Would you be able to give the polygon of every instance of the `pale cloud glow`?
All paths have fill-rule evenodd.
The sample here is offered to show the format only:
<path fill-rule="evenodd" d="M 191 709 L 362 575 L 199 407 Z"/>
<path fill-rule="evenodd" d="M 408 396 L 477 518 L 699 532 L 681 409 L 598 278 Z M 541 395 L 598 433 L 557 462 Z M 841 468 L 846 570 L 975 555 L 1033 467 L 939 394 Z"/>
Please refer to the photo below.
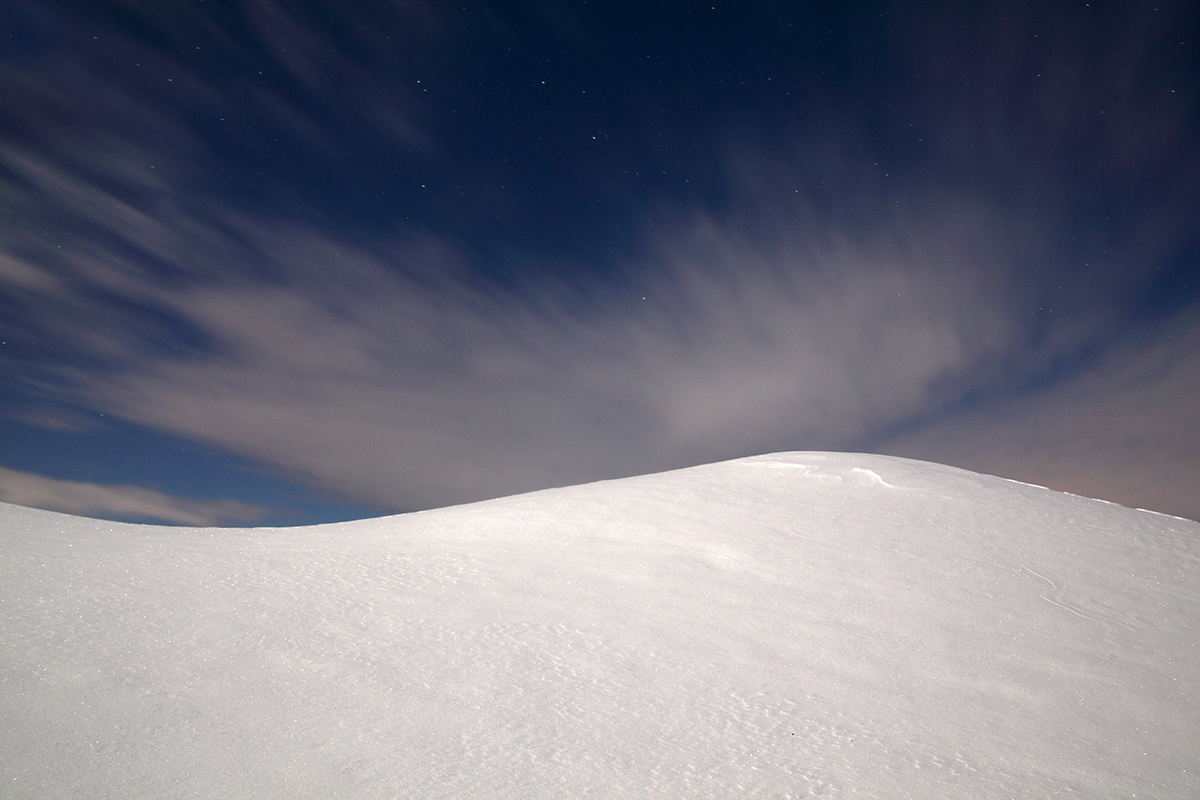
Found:
<path fill-rule="evenodd" d="M 1015 257 L 1013 220 L 972 198 L 914 199 L 871 235 L 850 236 L 827 225 L 807 197 L 765 202 L 772 182 L 747 183 L 747 215 L 721 219 L 709 214 L 647 226 L 635 263 L 619 265 L 614 277 L 505 290 L 474 276 L 451 244 L 416 235 L 369 249 L 306 230 L 226 216 L 218 226 L 170 209 L 149 220 L 139 211 L 39 165 L 26 163 L 25 175 L 114 230 L 199 275 L 205 262 L 228 259 L 259 263 L 264 277 L 226 276 L 163 283 L 117 250 L 76 250 L 62 256 L 75 280 L 71 288 L 38 267 L 10 259 L 7 274 L 29 296 L 55 310 L 59 333 L 115 367 L 103 373 L 64 369 L 56 377 L 82 400 L 128 420 L 214 445 L 267 464 L 297 479 L 385 509 L 430 507 L 791 447 L 854 449 L 867 441 L 925 459 L 938 452 L 934 435 L 888 446 L 887 431 L 917 424 L 1000 380 L 1033 372 L 1097 331 L 1097 322 L 1077 315 L 1032 346 L 1024 319 L 1035 312 L 1022 292 L 1023 274 L 1002 267 Z M 1002 414 L 983 421 L 971 441 L 1044 442 L 1063 406 L 1033 397 L 1022 401 L 1035 420 L 1013 427 Z M 1103 418 L 1112 426 L 1176 424 L 1098 395 L 1072 393 L 1068 414 Z M 1094 438 L 1062 434 L 1078 477 L 1059 484 L 1111 496 L 1115 481 L 1092 477 Z M 1011 455 L 1010 446 L 984 446 L 971 467 L 1024 479 L 1042 474 Z M 201 349 L 161 346 L 159 328 L 130 308 L 161 314 L 205 344 Z M 1172 376 L 1154 376 L 1138 385 L 1144 404 L 1179 393 Z"/>
<path fill-rule="evenodd" d="M 899 455 L 919 453 L 922 458 L 1023 480 L 1055 489 L 1200 520 L 1200 337 L 1200 327 L 1194 318 L 1181 320 L 1166 331 L 1117 349 L 1111 356 L 1074 379 L 1037 394 L 1010 403 L 992 404 L 947 418 L 883 444 L 881 450 Z"/>
<path fill-rule="evenodd" d="M 113 515 L 124 518 L 139 518 L 182 525 L 204 527 L 252 523 L 263 515 L 264 509 L 255 505 L 229 500 L 212 501 L 180 498 L 140 487 L 101 484 L 81 481 L 66 481 L 0 467 L 0 502 L 45 509 L 79 516 L 104 518 Z"/>
<path fill-rule="evenodd" d="M 670 230 L 651 231 L 624 288 L 601 283 L 513 295 L 472 281 L 452 248 L 428 239 L 374 253 L 307 232 L 237 222 L 238 239 L 286 280 L 200 282 L 183 288 L 155 285 L 130 265 L 79 258 L 73 263 L 93 284 L 179 319 L 211 345 L 204 354 L 148 353 L 136 327 L 80 316 L 78 338 L 121 367 L 116 374 L 68 376 L 79 392 L 111 413 L 257 459 L 310 482 L 386 508 L 427 507 L 755 452 L 786 442 L 844 449 L 987 385 L 1023 347 L 1019 297 L 990 264 L 971 261 L 975 252 L 1005 252 L 983 210 L 966 213 L 959 202 L 868 241 L 800 236 L 746 239 L 730 225 L 702 216 Z M 816 229 L 815 221 L 797 206 L 776 231 Z M 239 247 L 211 230 L 202 238 L 214 250 Z"/>
<path fill-rule="evenodd" d="M 0 204 L 14 222 L 0 231 L 0 365 L 19 400 L 0 410 L 5 418 L 66 431 L 93 412 L 234 454 L 309 488 L 385 510 L 409 510 L 786 449 L 891 451 L 1188 515 L 1200 467 L 1190 351 L 1197 319 L 1175 308 L 1138 318 L 1153 291 L 1191 291 L 1161 280 L 1171 264 L 1194 258 L 1196 151 L 1188 128 L 1195 90 L 1151 68 L 1177 15 L 1134 20 L 989 8 L 943 22 L 964 35 L 929 37 L 928 7 L 891 6 L 899 35 L 880 56 L 896 75 L 961 76 L 880 84 L 847 72 L 864 101 L 887 98 L 893 110 L 870 121 L 835 101 L 787 99 L 805 112 L 779 131 L 714 121 L 699 134 L 638 119 L 603 169 L 652 163 L 680 174 L 676 188 L 560 166 L 574 150 L 613 143 L 546 99 L 545 75 L 517 71 L 506 85 L 434 69 L 468 40 L 439 6 L 413 2 L 347 27 L 337 48 L 317 14 L 261 2 L 240 11 L 137 12 L 162 41 L 117 26 L 102 37 L 61 26 L 75 46 L 12 74 L 24 135 L 0 139 Z M 541 248 L 499 234 L 509 217 L 536 233 L 541 214 L 586 174 L 578 195 L 626 224 L 618 235 L 586 229 Z M 469 12 L 479 42 L 521 42 L 527 31 L 501 15 Z M 482 119 L 529 108 L 486 136 L 462 120 L 476 103 L 491 103 Z M 220 58 L 179 59 L 162 42 L 196 38 Z M 572 13 L 541 10 L 550 30 L 575 31 Z M 648 83 L 617 107 L 655 107 Z M 412 197 L 367 222 L 376 204 L 406 190 Z M 111 55 L 120 79 L 93 70 L 88 59 Z M 359 198 L 358 217 L 335 207 L 340 196 Z M 510 158 L 544 174 L 508 174 Z M 1030 34 L 1037 29 L 1062 46 L 1049 51 Z M 629 144 L 647 124 L 655 144 Z M 385 38 L 403 29 L 409 50 Z M 481 147 L 497 162 L 468 160 Z"/>

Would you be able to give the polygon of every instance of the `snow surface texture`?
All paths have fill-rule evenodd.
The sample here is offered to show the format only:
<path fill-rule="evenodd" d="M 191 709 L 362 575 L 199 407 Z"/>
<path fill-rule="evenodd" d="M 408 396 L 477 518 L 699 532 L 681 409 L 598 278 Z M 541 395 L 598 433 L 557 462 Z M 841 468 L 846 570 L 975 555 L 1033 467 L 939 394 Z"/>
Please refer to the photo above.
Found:
<path fill-rule="evenodd" d="M 561 798 L 840 797 L 895 798 L 1200 798 L 1200 524 L 930 464 L 879 456 L 785 453 L 387 518 L 293 529 L 186 529 L 110 523 L 0 505 L 0 716 L 0 796 L 7 798 Z"/>

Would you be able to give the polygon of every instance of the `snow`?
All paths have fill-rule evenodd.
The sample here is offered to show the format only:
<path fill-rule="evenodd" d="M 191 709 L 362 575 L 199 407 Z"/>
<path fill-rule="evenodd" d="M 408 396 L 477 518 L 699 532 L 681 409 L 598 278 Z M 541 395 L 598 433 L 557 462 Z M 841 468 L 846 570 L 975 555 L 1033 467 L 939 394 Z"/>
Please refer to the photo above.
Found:
<path fill-rule="evenodd" d="M 931 464 L 881 456 L 784 453 L 380 519 L 292 529 L 193 529 L 117 524 L 0 504 L 0 796 L 7 798 L 578 798 L 582 797 L 1173 798 L 1200 796 L 1200 524 Z"/>

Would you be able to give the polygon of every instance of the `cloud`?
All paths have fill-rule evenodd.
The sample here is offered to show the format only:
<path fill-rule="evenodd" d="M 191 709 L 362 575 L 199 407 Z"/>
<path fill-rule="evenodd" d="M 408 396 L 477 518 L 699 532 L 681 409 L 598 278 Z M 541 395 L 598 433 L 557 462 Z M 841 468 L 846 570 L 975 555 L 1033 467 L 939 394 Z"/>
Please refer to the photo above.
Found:
<path fill-rule="evenodd" d="M 262 113 L 302 151 L 321 158 L 355 121 L 368 120 L 369 139 L 431 154 L 412 87 L 338 98 L 330 87 L 361 83 L 352 59 L 329 52 L 306 25 L 267 4 L 254 6 L 251 19 L 279 57 L 227 43 L 246 63 L 297 75 L 279 84 L 216 85 L 198 68 L 172 73 L 192 101 L 165 100 L 163 86 L 98 79 L 67 57 L 44 84 L 27 77 L 30 135 L 0 142 L 3 202 L 17 220 L 0 235 L 0 332 L 22 343 L 0 353 L 9 384 L 33 398 L 79 404 L 247 456 L 311 485 L 396 511 L 434 506 L 774 450 L 890 448 L 1020 478 L 1037 461 L 1066 488 L 1177 509 L 1199 457 L 1187 447 L 1171 451 L 1170 427 L 1192 421 L 1179 397 L 1194 397 L 1185 350 L 1113 347 L 1131 330 L 1131 301 L 1194 227 L 1194 147 L 1181 140 L 1179 114 L 1154 103 L 1161 87 L 1133 79 L 1120 114 L 1156 119 L 1158 140 L 1138 138 L 1119 121 L 1080 122 L 1108 109 L 1094 91 L 1072 101 L 1073 64 L 1030 46 L 949 54 L 965 75 L 1007 74 L 998 85 L 932 90 L 935 97 L 915 98 L 910 144 L 882 154 L 854 119 L 838 112 L 769 146 L 751 132 L 727 141 L 722 203 L 647 204 L 629 252 L 601 254 L 599 268 L 523 269 L 503 286 L 482 276 L 478 253 L 446 234 L 407 225 L 352 238 L 282 207 L 232 208 L 212 185 L 233 177 L 211 150 L 252 134 L 245 115 Z M 1134 440 L 1147 483 L 1122 495 L 1117 465 Z M 1110 228 L 1103 199 L 1140 174 L 1139 202 L 1116 206 Z M 1150 32 L 1117 60 L 1136 77 L 1158 38 Z M 177 62 L 127 41 L 158 78 Z M 913 67 L 935 75 L 956 71 L 918 50 Z M 221 114 L 240 120 L 237 135 L 212 127 Z"/>
<path fill-rule="evenodd" d="M 980 385 L 1021 341 L 1001 272 L 974 254 L 994 248 L 995 219 L 964 202 L 907 211 L 911 224 L 856 238 L 830 229 L 802 202 L 778 206 L 773 236 L 704 214 L 647 232 L 643 251 L 604 278 L 552 281 L 505 290 L 474 276 L 457 250 L 436 239 L 412 237 L 372 251 L 316 232 L 226 217 L 177 258 L 209 258 L 208 252 L 265 265 L 266 279 L 237 278 L 162 284 L 113 252 L 68 257 L 86 289 L 41 294 L 64 337 L 104 358 L 112 370 L 62 369 L 58 375 L 86 402 L 139 423 L 223 447 L 359 500 L 397 509 L 432 506 L 775 449 L 850 446 L 878 427 L 896 424 Z M 204 346 L 163 346 L 180 329 Z M 88 297 L 120 298 L 117 303 L 84 302 Z"/>
<path fill-rule="evenodd" d="M 906 319 L 907 330 L 886 346 L 883 317 L 867 332 L 847 328 L 887 309 L 883 285 L 867 281 L 822 292 L 810 313 L 757 276 L 734 293 L 707 285 L 721 274 L 663 275 L 640 301 L 626 294 L 581 316 L 515 297 L 479 299 L 458 283 L 425 286 L 369 267 L 367 255 L 294 234 L 286 235 L 314 266 L 327 257 L 338 264 L 336 281 L 322 280 L 293 261 L 287 285 L 202 288 L 167 300 L 216 344 L 217 356 L 144 364 L 118 381 L 92 387 L 94 395 L 115 412 L 286 466 L 365 500 L 398 506 L 438 504 L 605 476 L 719 455 L 783 433 L 851 437 L 867 413 L 898 414 L 923 400 L 924 384 L 964 358 L 959 333 L 936 320 Z M 826 329 L 830 315 L 844 315 L 846 326 Z M 852 367 L 849 360 L 869 357 L 873 363 Z"/>
<path fill-rule="evenodd" d="M 1200 321 L 1193 312 L 1151 336 L 1121 346 L 1090 368 L 1050 388 L 1007 402 L 991 402 L 947 417 L 878 445 L 882 452 L 946 463 L 1056 489 L 1200 520 L 1200 401 Z"/>
<path fill-rule="evenodd" d="M 246 456 L 310 485 L 380 507 L 404 511 L 768 451 L 873 447 L 891 430 L 931 424 L 967 399 L 1035 378 L 1109 332 L 1106 314 L 1039 314 L 1040 295 L 1027 291 L 1029 252 L 1053 251 L 1057 214 L 1038 222 L 985 194 L 930 192 L 919 184 L 892 188 L 843 153 L 826 154 L 826 168 L 853 193 L 862 222 L 837 221 L 819 196 L 795 191 L 786 153 L 770 169 L 757 160 L 735 158 L 729 170 L 739 198 L 730 211 L 654 216 L 641 233 L 642 246 L 597 277 L 568 271 L 504 288 L 482 277 L 453 243 L 416 231 L 401 231 L 385 242 L 352 243 L 313 228 L 258 219 L 210 207 L 140 206 L 37 158 L 9 159 L 24 180 L 50 199 L 107 228 L 109 240 L 71 240 L 69 248 L 50 247 L 42 230 L 10 244 L 3 279 L 48 342 L 73 356 L 23 373 L 28 388 Z M 1015 460 L 1000 447 L 981 445 L 972 467 L 1004 475 Z M 1060 417 L 1091 401 L 1084 392 L 1062 398 Z M 911 455 L 939 453 L 933 432 Z M 1119 256 L 1131 260 L 1145 255 L 1136 242 Z M 1025 400 L 1033 415 L 1043 413 L 1036 392 Z M 146 266 L 158 260 L 174 268 L 165 276 Z M 1167 398 L 1174 384 L 1143 387 Z M 1063 441 L 1064 450 L 1087 452 L 1082 442 Z"/>
<path fill-rule="evenodd" d="M 101 484 L 53 479 L 44 476 L 0 467 L 0 501 L 25 506 L 90 517 L 104 518 L 143 519 L 198 527 L 217 526 L 253 522 L 265 514 L 265 508 L 232 500 L 210 501 L 180 498 L 139 487 Z"/>

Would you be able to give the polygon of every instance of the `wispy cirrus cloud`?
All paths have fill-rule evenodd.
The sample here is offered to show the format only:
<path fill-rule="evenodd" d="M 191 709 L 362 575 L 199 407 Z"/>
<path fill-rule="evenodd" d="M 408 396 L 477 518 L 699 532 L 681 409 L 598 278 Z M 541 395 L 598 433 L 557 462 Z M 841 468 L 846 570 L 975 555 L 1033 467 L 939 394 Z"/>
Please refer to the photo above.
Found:
<path fill-rule="evenodd" d="M 1083 495 L 1200 520 L 1200 407 L 1200 323 L 1193 313 L 1148 336 L 1121 345 L 1085 370 L 1054 386 L 1004 401 L 984 402 L 875 444 L 884 452 L 950 464 Z"/>
<path fill-rule="evenodd" d="M 143 207 L 41 160 L 10 158 L 9 164 L 44 197 L 109 232 L 110 241 L 72 240 L 62 249 L 38 232 L 10 245 L 4 271 L 11 292 L 45 325 L 41 333 L 72 357 L 30 374 L 30 385 L 145 425 L 242 454 L 315 486 L 384 508 L 427 507 L 770 450 L 801 448 L 856 449 L 895 429 L 936 419 L 967 397 L 1037 374 L 1105 331 L 1101 315 L 1066 314 L 1051 323 L 1024 284 L 1029 272 L 1012 267 L 1031 251 L 1053 250 L 1054 219 L 1037 226 L 980 196 L 937 197 L 917 187 L 887 188 L 846 158 L 836 164 L 837 175 L 856 188 L 858 207 L 901 205 L 862 226 L 837 225 L 818 198 L 789 189 L 786 173 L 768 178 L 744 162 L 733 171 L 745 194 L 736 211 L 720 216 L 707 211 L 646 226 L 641 249 L 603 276 L 502 288 L 473 273 L 466 255 L 449 243 L 416 231 L 367 247 L 311 229 L 252 219 L 211 208 Z M 998 456 L 992 471 L 1024 476 L 1020 462 Z M 252 265 L 252 269 L 211 270 L 212 263 Z M 173 266 L 165 277 L 147 266 L 156 262 Z M 1060 414 L 1027 399 L 1034 414 Z"/>
<path fill-rule="evenodd" d="M 295 142 L 292 151 L 332 160 L 344 127 L 362 123 L 361 143 L 394 143 L 419 159 L 442 159 L 414 87 L 339 95 L 367 74 L 280 5 L 250 5 L 246 23 L 271 47 L 252 49 L 200 15 L 187 23 L 253 66 L 296 76 L 272 85 L 220 84 L 143 43 L 128 41 L 129 59 L 154 77 L 105 81 L 68 57 L 52 80 L 28 82 L 27 136 L 0 141 L 3 210 L 15 221 L 0 233 L 1 331 L 15 343 L 0 350 L 10 385 L 28 397 L 92 408 L 248 457 L 319 489 L 400 511 L 775 450 L 883 448 L 1038 482 L 1051 464 L 1059 486 L 1180 512 L 1190 477 L 1167 482 L 1153 464 L 1189 412 L 1186 350 L 1122 347 L 1132 331 L 1156 333 L 1156 319 L 1135 320 L 1133 297 L 1152 291 L 1165 262 L 1188 248 L 1196 205 L 1187 188 L 1198 162 L 1182 131 L 1187 119 L 1151 101 L 1163 88 L 1137 78 L 1162 31 L 1148 30 L 1111 65 L 1102 53 L 1080 52 L 1065 61 L 1032 43 L 948 53 L 954 69 L 919 49 L 906 54 L 916 69 L 967 75 L 975 84 L 912 93 L 911 141 L 883 155 L 850 112 L 833 108 L 823 121 L 770 144 L 753 132 L 724 136 L 723 202 L 643 203 L 630 247 L 605 250 L 590 268 L 519 269 L 504 282 L 485 277 L 480 250 L 445 230 L 399 220 L 356 237 L 266 190 L 259 208 L 234 207 L 216 187 L 238 180 L 268 184 L 290 167 L 223 163 L 219 149 L 254 136 L 261 118 Z M 1115 123 L 1099 119 L 1113 99 L 1065 91 L 1091 62 L 1132 76 Z M 1138 451 L 1148 479 L 1133 493 L 1120 493 L 1127 436 L 1105 439 L 1102 431 L 1143 431 Z M 1190 443 L 1171 457 L 1177 477 L 1200 474 Z M 1117 204 L 1113 187 L 1133 185 L 1142 202 Z M 1126 125 L 1138 114 L 1157 121 L 1153 136 Z M 1192 341 L 1188 322 L 1172 341 Z"/>
<path fill-rule="evenodd" d="M 981 202 L 910 199 L 900 221 L 854 236 L 829 225 L 810 201 L 779 198 L 770 224 L 702 215 L 648 230 L 636 261 L 602 278 L 502 289 L 478 277 L 450 244 L 417 236 L 372 250 L 311 231 L 229 217 L 174 248 L 176 263 L 221 256 L 258 264 L 263 276 L 162 283 L 113 251 L 65 255 L 78 284 L 67 290 L 26 262 L 18 270 L 26 296 L 57 320 L 58 334 L 111 365 L 107 370 L 62 367 L 55 377 L 82 403 L 264 462 L 302 480 L 384 508 L 426 507 L 763 451 L 796 448 L 854 448 L 885 431 L 938 416 L 967 396 L 1042 369 L 1067 347 L 1034 342 L 1024 321 L 1032 311 L 1006 264 L 1011 223 Z M 176 226 L 167 218 L 162 230 L 196 228 L 194 218 Z M 126 215 L 109 210 L 109 225 Z"/>
<path fill-rule="evenodd" d="M 834 445 L 921 410 L 943 383 L 1006 343 L 1003 314 L 965 319 L 957 310 L 967 293 L 987 294 L 976 275 L 937 264 L 895 264 L 868 252 L 756 253 L 744 247 L 717 253 L 712 231 L 699 231 L 686 253 L 662 253 L 654 266 L 639 264 L 635 283 L 598 300 L 605 287 L 586 288 L 587 307 L 572 310 L 569 291 L 508 295 L 440 275 L 430 264 L 453 262 L 453 252 L 430 246 L 385 257 L 292 231 L 271 232 L 261 248 L 288 263 L 287 283 L 203 287 L 155 296 L 213 343 L 205 357 L 142 361 L 117 381 L 90 382 L 88 391 L 111 411 L 274 463 L 365 500 L 401 507 L 435 505 L 720 457 L 791 441 Z M 817 262 L 802 283 L 788 273 L 787 256 Z M 408 278 L 394 267 L 415 260 L 422 270 Z M 854 255 L 863 265 L 852 271 L 842 269 Z"/>
<path fill-rule="evenodd" d="M 176 497 L 141 487 L 103 484 L 89 482 L 59 480 L 36 474 L 0 467 L 0 502 L 38 508 L 89 517 L 115 518 L 203 527 L 252 523 L 263 516 L 265 508 L 230 500 L 211 501 Z"/>

